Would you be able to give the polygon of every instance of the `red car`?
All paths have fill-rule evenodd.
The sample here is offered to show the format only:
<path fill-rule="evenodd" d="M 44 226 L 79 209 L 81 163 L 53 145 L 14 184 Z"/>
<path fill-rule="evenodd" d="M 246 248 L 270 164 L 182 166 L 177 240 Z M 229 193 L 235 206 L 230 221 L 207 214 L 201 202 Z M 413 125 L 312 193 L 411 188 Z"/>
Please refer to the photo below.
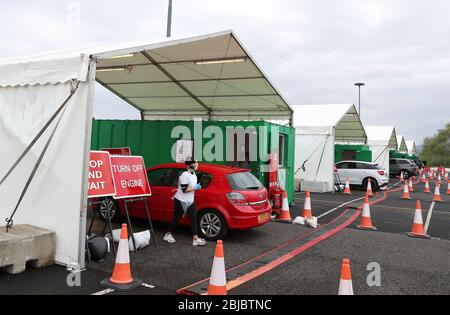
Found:
<path fill-rule="evenodd" d="M 268 200 L 268 193 L 266 189 L 261 183 L 249 170 L 227 166 L 201 163 L 197 172 L 198 182 L 204 188 L 196 192 L 196 203 L 198 212 L 199 234 L 209 240 L 223 239 L 230 230 L 246 230 L 266 224 L 270 221 L 272 208 Z M 155 166 L 147 170 L 153 196 L 148 198 L 148 203 L 152 220 L 170 223 L 173 217 L 174 201 L 171 199 L 178 186 L 178 178 L 187 167 L 183 164 L 174 163 Z M 138 202 L 133 204 L 129 214 L 134 217 L 147 218 L 143 202 Z M 179 225 L 189 225 L 189 218 L 182 218 Z M 123 203 L 119 201 L 120 214 L 125 215 Z M 106 218 L 106 212 L 101 210 L 102 218 Z M 117 205 L 111 200 L 111 205 L 117 210 Z M 117 217 L 118 211 L 114 211 Z"/>

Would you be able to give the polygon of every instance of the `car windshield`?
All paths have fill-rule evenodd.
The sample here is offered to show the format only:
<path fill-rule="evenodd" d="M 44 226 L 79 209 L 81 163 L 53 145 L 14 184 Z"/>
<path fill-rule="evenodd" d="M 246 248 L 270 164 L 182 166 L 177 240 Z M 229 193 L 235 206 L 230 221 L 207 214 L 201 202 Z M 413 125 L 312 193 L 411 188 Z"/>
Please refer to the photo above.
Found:
<path fill-rule="evenodd" d="M 230 185 L 233 190 L 258 190 L 262 188 L 263 187 L 261 183 L 252 173 L 248 172 L 240 172 L 238 173 L 234 173 L 227 176 L 228 181 Z"/>

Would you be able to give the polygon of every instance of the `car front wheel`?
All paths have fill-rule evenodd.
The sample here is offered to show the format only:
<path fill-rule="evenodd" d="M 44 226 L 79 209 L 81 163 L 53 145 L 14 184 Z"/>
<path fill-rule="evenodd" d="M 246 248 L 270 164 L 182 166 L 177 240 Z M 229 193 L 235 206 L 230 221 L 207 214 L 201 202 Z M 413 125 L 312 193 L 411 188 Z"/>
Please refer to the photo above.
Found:
<path fill-rule="evenodd" d="M 199 230 L 200 236 L 210 241 L 214 241 L 223 239 L 228 233 L 228 228 L 224 218 L 218 211 L 211 209 L 207 209 L 209 210 L 202 211 L 199 217 Z"/>

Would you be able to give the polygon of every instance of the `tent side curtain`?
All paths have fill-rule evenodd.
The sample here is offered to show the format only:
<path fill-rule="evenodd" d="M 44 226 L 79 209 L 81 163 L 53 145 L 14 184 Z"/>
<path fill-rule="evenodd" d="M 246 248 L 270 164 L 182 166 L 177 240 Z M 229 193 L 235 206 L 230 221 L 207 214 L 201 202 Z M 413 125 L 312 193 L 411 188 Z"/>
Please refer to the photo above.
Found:
<path fill-rule="evenodd" d="M 53 58 L 46 59 L 45 55 L 41 60 L 9 60 L 4 61 L 0 60 L 0 87 L 28 86 L 65 83 L 71 80 L 86 81 L 89 68 L 89 57 L 82 54 L 72 54 L 65 57 Z"/>
<path fill-rule="evenodd" d="M 108 89 L 143 113 L 144 118 L 150 120 L 171 118 L 176 119 L 186 119 L 202 117 L 218 119 L 264 119 L 275 116 L 276 119 L 291 121 L 293 113 L 291 108 L 232 32 L 230 31 L 200 37 L 139 47 L 131 49 L 93 55 L 98 64 L 97 81 Z"/>
<path fill-rule="evenodd" d="M 0 218 L 9 218 L 16 205 L 30 175 L 54 130 L 56 130 L 41 163 L 14 217 L 14 224 L 28 224 L 56 232 L 56 262 L 62 264 L 79 263 L 82 267 L 84 260 L 81 256 L 84 251 L 80 218 L 86 203 L 84 192 L 86 186 L 84 182 L 86 177 L 83 171 L 86 165 L 86 130 L 89 130 L 90 114 L 88 99 L 93 82 L 86 81 L 88 75 L 86 66 L 78 57 L 78 63 L 67 60 L 65 71 L 45 74 L 41 71 L 34 72 L 44 64 L 40 61 L 36 66 L 29 62 L 27 72 L 23 66 L 22 77 L 18 74 L 9 81 L 2 80 L 7 87 L 0 87 L 0 154 L 2 158 L 0 165 L 0 178 L 3 178 L 31 142 L 59 108 L 63 108 L 18 166 L 0 187 L 0 199 L 2 203 L 0 210 Z M 77 85 L 71 80 L 77 78 L 85 79 Z M 25 82 L 33 85 L 20 86 Z M 76 86 L 78 86 L 74 94 L 70 96 Z M 80 78 L 80 71 L 84 72 Z M 62 107 L 67 99 L 66 106 Z"/>

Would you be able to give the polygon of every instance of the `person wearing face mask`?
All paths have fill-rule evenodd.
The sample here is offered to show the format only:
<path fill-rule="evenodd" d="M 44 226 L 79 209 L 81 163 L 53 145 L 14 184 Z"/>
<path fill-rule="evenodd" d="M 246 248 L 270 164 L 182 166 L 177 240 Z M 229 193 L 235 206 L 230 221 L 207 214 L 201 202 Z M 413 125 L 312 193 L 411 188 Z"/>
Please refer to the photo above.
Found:
<path fill-rule="evenodd" d="M 179 220 L 183 218 L 186 214 L 190 218 L 191 226 L 191 230 L 193 238 L 193 246 L 203 246 L 207 243 L 205 240 L 198 237 L 197 233 L 198 229 L 197 224 L 197 211 L 195 203 L 195 191 L 202 189 L 201 185 L 198 184 L 198 180 L 196 174 L 198 167 L 198 162 L 192 158 L 188 158 L 185 163 L 187 168 L 187 170 L 183 172 L 179 178 L 178 188 L 174 198 L 174 217 L 164 238 L 164 241 L 171 243 L 175 243 L 176 241 L 172 235 Z"/>

